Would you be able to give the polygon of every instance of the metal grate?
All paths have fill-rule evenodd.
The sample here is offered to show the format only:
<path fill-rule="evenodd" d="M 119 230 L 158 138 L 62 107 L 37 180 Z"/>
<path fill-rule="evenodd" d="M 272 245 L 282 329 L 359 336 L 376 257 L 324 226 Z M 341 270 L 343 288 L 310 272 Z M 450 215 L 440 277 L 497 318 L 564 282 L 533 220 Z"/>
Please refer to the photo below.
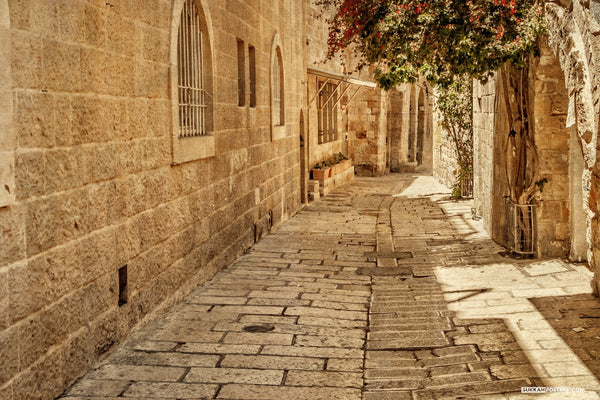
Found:
<path fill-rule="evenodd" d="M 332 83 L 320 83 L 319 84 L 320 93 L 319 91 L 318 104 L 319 111 L 318 114 L 318 142 L 321 143 L 331 142 L 337 139 L 337 87 Z"/>
<path fill-rule="evenodd" d="M 516 204 L 506 196 L 504 199 L 505 214 L 506 218 L 504 233 L 505 244 L 512 252 L 523 255 L 534 255 L 535 234 L 536 230 L 535 221 L 535 209 L 533 204 L 526 204 L 524 205 Z"/>
<path fill-rule="evenodd" d="M 248 47 L 249 65 L 249 88 L 250 102 L 249 107 L 256 107 L 256 64 L 255 47 L 251 46 Z"/>
<path fill-rule="evenodd" d="M 245 80 L 245 45 L 242 40 L 238 39 L 237 43 L 238 57 L 238 106 L 245 106 L 245 89 L 246 85 Z"/>
<path fill-rule="evenodd" d="M 203 36 L 201 28 L 199 13 L 193 0 L 186 0 L 183 7 L 178 35 L 178 91 L 179 113 L 179 138 L 206 135 L 206 110 L 203 59 Z"/>
<path fill-rule="evenodd" d="M 472 198 L 473 196 L 473 178 L 472 174 L 466 174 L 461 181 L 460 187 L 461 191 L 461 197 L 464 198 Z"/>

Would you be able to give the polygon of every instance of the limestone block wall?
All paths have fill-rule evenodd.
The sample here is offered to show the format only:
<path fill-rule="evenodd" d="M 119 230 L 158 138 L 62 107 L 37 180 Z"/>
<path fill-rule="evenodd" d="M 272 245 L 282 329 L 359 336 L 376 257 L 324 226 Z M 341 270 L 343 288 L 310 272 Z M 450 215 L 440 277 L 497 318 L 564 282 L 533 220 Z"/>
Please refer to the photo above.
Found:
<path fill-rule="evenodd" d="M 404 84 L 390 91 L 390 105 L 389 124 L 390 128 L 389 132 L 390 150 L 390 170 L 396 172 L 400 170 L 400 166 L 407 161 L 408 149 L 408 137 L 407 133 L 409 128 L 409 122 L 410 118 L 409 111 L 409 93 L 410 95 L 409 85 Z"/>
<path fill-rule="evenodd" d="M 422 125 L 420 134 L 421 138 L 417 137 L 417 148 L 420 153 L 420 158 L 421 166 L 424 171 L 433 172 L 433 133 L 434 129 L 433 125 L 434 101 L 432 94 L 432 88 L 423 86 L 420 93 L 422 108 L 419 106 L 418 118 L 422 119 Z"/>
<path fill-rule="evenodd" d="M 0 201 L 0 399 L 53 399 L 138 324 L 173 303 L 253 244 L 255 228 L 259 236 L 299 209 L 298 117 L 306 100 L 304 46 L 304 2 L 286 1 L 197 1 L 207 16 L 214 74 L 210 100 L 214 110 L 214 156 L 176 165 L 172 164 L 172 100 L 169 87 L 172 21 L 183 1 L 145 0 L 143 7 L 137 2 L 76 0 L 38 1 L 0 0 L 0 77 L 0 99 L 0 114 L 0 159 L 7 150 L 14 155 L 14 186 L 11 201 Z M 285 80 L 285 124 L 283 138 L 272 141 L 270 109 L 270 58 L 275 34 L 280 38 Z M 238 107 L 237 39 L 256 49 L 257 107 Z M 123 288 L 119 272 L 127 269 L 127 287 Z M 1 166 L 3 183 L 6 167 Z"/>
<path fill-rule="evenodd" d="M 384 174 L 386 170 L 386 137 L 388 133 L 387 118 L 388 94 L 379 88 L 362 88 L 359 93 L 348 106 L 346 115 L 347 119 L 348 151 L 356 167 L 357 173 L 371 176 L 379 176 Z"/>
<path fill-rule="evenodd" d="M 600 265 L 599 260 L 600 250 L 600 232 L 598 218 L 597 194 L 600 190 L 600 175 L 597 162 L 598 132 L 598 106 L 600 98 L 597 70 L 599 64 L 600 44 L 598 37 L 600 27 L 597 16 L 590 9 L 590 2 L 574 1 L 571 7 L 564 2 L 546 5 L 546 16 L 548 28 L 548 44 L 556 56 L 564 73 L 566 92 L 572 105 L 569 112 L 574 118 L 576 135 L 573 139 L 580 147 L 583 157 L 581 179 L 578 174 L 573 179 L 581 180 L 583 211 L 586 221 L 587 260 L 595 273 L 592 285 L 597 294 L 600 283 Z M 577 187 L 580 185 L 574 182 L 572 186 Z"/>
<path fill-rule="evenodd" d="M 438 111 L 433 116 L 433 176 L 441 183 L 450 188 L 456 183 L 458 170 L 459 169 L 457 155 L 454 145 L 448 133 L 441 125 Z"/>
<path fill-rule="evenodd" d="M 346 136 L 346 129 L 345 114 L 340 110 L 341 98 L 337 107 L 337 137 L 334 141 L 319 143 L 318 132 L 318 99 L 314 97 L 318 90 L 318 85 L 328 81 L 326 77 L 309 74 L 306 82 L 307 100 L 307 123 L 306 128 L 307 132 L 308 162 L 307 166 L 309 171 L 316 163 L 324 160 L 337 153 L 342 152 L 347 155 L 348 151 Z M 323 10 L 312 2 L 308 2 L 305 22 L 306 26 L 306 63 L 304 67 L 311 67 L 338 75 L 342 75 L 346 70 L 340 59 L 327 60 L 327 50 L 328 28 L 324 22 L 322 14 Z M 337 85 L 340 80 L 330 79 L 329 83 Z M 342 92 L 338 89 L 338 96 Z"/>
<path fill-rule="evenodd" d="M 536 195 L 537 238 L 536 243 L 538 254 L 548 257 L 565 257 L 568 253 L 570 246 L 569 213 L 574 211 L 572 205 L 569 201 L 569 166 L 570 162 L 569 147 L 570 130 L 566 126 L 568 99 L 564 85 L 563 73 L 558 62 L 548 47 L 542 43 L 540 58 L 530 64 L 530 74 L 532 97 L 531 113 L 532 127 L 539 159 L 539 180 L 546 180 L 541 189 Z"/>
<path fill-rule="evenodd" d="M 571 237 L 569 233 L 569 130 L 565 127 L 566 111 L 564 88 L 559 81 L 562 75 L 555 59 L 546 47 L 542 47 L 540 59 L 531 61 L 529 78 L 530 98 L 530 127 L 537 154 L 536 179 L 542 186 L 536 193 L 534 200 L 536 214 L 535 249 L 540 257 L 563 257 L 567 255 Z M 474 93 L 474 163 L 475 205 L 484 219 L 486 227 L 495 241 L 505 244 L 508 238 L 505 229 L 509 211 L 505 206 L 505 199 L 509 194 L 506 172 L 507 158 L 506 154 L 508 135 L 510 129 L 504 100 L 496 101 L 495 96 L 502 100 L 504 95 L 500 80 L 504 79 L 500 70 L 494 80 L 485 85 L 477 84 Z"/>
<path fill-rule="evenodd" d="M 474 80 L 473 91 L 473 129 L 474 133 L 473 137 L 474 155 L 473 153 L 474 174 L 473 178 L 474 182 L 474 205 L 478 214 L 482 217 L 485 227 L 488 232 L 492 232 L 492 202 L 494 194 L 494 148 L 496 80 L 493 76 L 486 84 L 482 84 Z"/>
<path fill-rule="evenodd" d="M 546 16 L 548 24 L 548 37 L 543 42 L 541 58 L 531 65 L 530 85 L 532 104 L 531 124 L 538 153 L 538 180 L 546 179 L 543 190 L 536 195 L 538 230 L 537 248 L 540 256 L 569 256 L 576 260 L 587 260 L 597 273 L 592 286 L 598 286 L 597 260 L 594 256 L 599 248 L 600 239 L 597 221 L 597 190 L 600 174 L 596 174 L 597 122 L 599 93 L 596 74 L 600 44 L 597 38 L 600 26 L 590 10 L 588 2 L 574 1 L 571 8 L 566 2 L 549 3 L 546 7 Z M 501 206 L 500 200 L 505 182 L 501 169 L 504 161 L 502 152 L 503 144 L 502 134 L 507 128 L 507 121 L 501 116 L 506 113 L 500 101 L 495 108 L 489 103 L 485 104 L 485 87 L 478 85 L 474 95 L 476 140 L 475 167 L 477 174 L 475 178 L 476 204 L 486 220 L 486 225 L 494 238 L 500 238 L 504 215 L 492 212 Z M 491 130 L 483 128 L 486 114 L 495 117 L 495 122 L 486 124 Z M 495 91 L 499 96 L 502 90 L 496 83 L 490 82 L 491 94 Z M 486 193 L 492 192 L 492 201 L 490 205 L 486 205 Z M 488 140 L 491 136 L 494 152 L 490 151 Z M 492 163 L 484 154 L 493 154 Z M 491 190 L 484 186 L 491 181 Z M 481 176 L 493 178 L 485 180 Z"/>
<path fill-rule="evenodd" d="M 6 60 L 10 60 L 10 55 L 11 49 L 10 42 L 10 20 L 8 7 L 8 3 L 4 2 L 0 2 L 0 39 L 0 57 L 4 62 L 0 64 L 0 176 L 0 207 L 8 205 L 13 203 L 15 199 L 14 190 L 15 192 L 14 171 L 16 140 L 13 122 L 12 87 L 12 81 L 10 71 L 10 64 Z"/>

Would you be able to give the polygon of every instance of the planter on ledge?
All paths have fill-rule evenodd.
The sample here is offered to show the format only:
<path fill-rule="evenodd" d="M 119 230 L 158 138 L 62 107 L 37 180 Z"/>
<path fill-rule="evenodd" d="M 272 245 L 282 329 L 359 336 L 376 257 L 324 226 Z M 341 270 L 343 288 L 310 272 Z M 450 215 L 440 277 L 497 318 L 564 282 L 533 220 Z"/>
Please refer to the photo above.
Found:
<path fill-rule="evenodd" d="M 331 169 L 329 168 L 324 168 L 322 169 L 312 169 L 312 175 L 314 180 L 323 180 L 330 177 L 331 175 Z"/>

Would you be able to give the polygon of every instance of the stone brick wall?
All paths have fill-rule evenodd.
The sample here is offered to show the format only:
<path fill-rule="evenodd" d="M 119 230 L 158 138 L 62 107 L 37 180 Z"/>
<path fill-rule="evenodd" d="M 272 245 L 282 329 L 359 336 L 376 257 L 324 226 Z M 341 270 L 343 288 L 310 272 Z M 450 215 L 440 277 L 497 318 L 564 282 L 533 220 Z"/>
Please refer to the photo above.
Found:
<path fill-rule="evenodd" d="M 493 76 L 486 84 L 482 84 L 477 81 L 474 82 L 473 93 L 473 129 L 474 133 L 473 140 L 474 152 L 473 156 L 474 172 L 474 206 L 484 222 L 485 227 L 488 232 L 492 232 L 492 199 L 494 183 L 494 148 L 496 80 Z"/>
<path fill-rule="evenodd" d="M 307 102 L 312 101 L 307 108 L 307 118 L 308 162 L 309 171 L 317 162 L 322 161 L 339 152 L 348 153 L 346 141 L 346 121 L 338 103 L 337 108 L 337 139 L 331 142 L 319 143 L 318 134 L 318 99 L 313 97 L 317 94 L 319 82 L 326 82 L 326 77 L 309 74 L 307 81 Z M 306 23 L 306 66 L 333 73 L 339 76 L 345 72 L 345 68 L 339 59 L 327 60 L 327 45 L 328 31 L 327 27 L 323 22 L 321 8 L 309 1 L 307 14 Z M 331 78 L 329 82 L 337 85 L 339 81 Z"/>
<path fill-rule="evenodd" d="M 457 173 L 459 168 L 456 150 L 454 145 L 447 131 L 442 128 L 439 118 L 439 113 L 435 112 L 433 116 L 433 176 L 441 183 L 450 188 L 453 187 L 457 180 Z"/>
<path fill-rule="evenodd" d="M 357 175 L 380 176 L 386 172 L 386 138 L 388 134 L 387 117 L 387 110 L 389 101 L 387 93 L 378 88 L 362 88 L 349 105 L 345 113 L 347 119 L 348 151 L 356 167 Z"/>
<path fill-rule="evenodd" d="M 15 108 L 0 106 L 0 160 L 7 161 L 4 153 L 15 154 L 14 188 L 5 177 L 6 165 L 1 166 L 2 183 L 7 182 L 15 201 L 0 197 L 0 399 L 48 399 L 56 396 L 135 326 L 176 301 L 248 248 L 256 238 L 294 213 L 299 206 L 298 118 L 306 99 L 304 46 L 305 3 L 293 1 L 198 1 L 210 17 L 208 36 L 212 44 L 213 92 L 209 94 L 214 110 L 215 156 L 177 165 L 172 165 L 172 101 L 169 86 L 172 22 L 179 1 L 147 0 L 142 8 L 137 2 L 76 0 L 36 1 L 0 0 L 0 56 L 10 54 L 10 65 L 0 64 L 0 101 Z M 273 142 L 270 129 L 269 80 L 271 47 L 275 32 L 280 36 L 285 76 L 286 125 L 283 138 Z M 257 74 L 257 107 L 237 106 L 237 38 L 256 48 Z M 126 303 L 119 305 L 119 268 L 127 266 Z M 11 124 L 17 141 L 11 141 Z"/>
<path fill-rule="evenodd" d="M 11 50 L 10 45 L 10 20 L 8 6 L 8 2 L 4 1 L 0 3 L 0 38 L 4 38 L 0 42 L 0 149 L 0 207 L 8 205 L 13 203 L 15 199 L 14 192 L 15 188 L 14 177 L 14 169 L 16 141 L 13 122 L 12 86 L 12 80 L 10 72 L 10 54 Z"/>
<path fill-rule="evenodd" d="M 541 58 L 531 65 L 530 83 L 532 114 L 530 119 L 538 154 L 538 179 L 546 179 L 543 190 L 536 195 L 537 219 L 537 249 L 540 256 L 569 256 L 575 260 L 587 260 L 596 272 L 593 287 L 598 285 L 596 253 L 600 243 L 600 238 L 596 214 L 597 206 L 596 196 L 600 174 L 596 174 L 597 122 L 599 93 L 596 74 L 600 44 L 597 38 L 598 24 L 589 9 L 589 3 L 575 0 L 570 8 L 566 1 L 547 4 L 548 37 L 543 41 Z M 501 198 L 506 191 L 506 184 L 502 168 L 504 161 L 502 132 L 508 128 L 502 101 L 494 106 L 493 95 L 501 93 L 501 88 L 491 80 L 486 86 L 477 85 L 474 95 L 475 141 L 475 203 L 486 221 L 486 225 L 495 239 L 500 240 L 504 223 L 503 213 L 492 211 L 501 209 Z"/>
<path fill-rule="evenodd" d="M 409 115 L 409 106 L 410 85 L 403 84 L 390 92 L 390 129 L 389 133 L 390 149 L 390 165 L 391 171 L 398 172 L 403 164 L 407 162 L 408 148 L 408 135 L 405 133 L 408 132 L 410 116 Z"/>
<path fill-rule="evenodd" d="M 537 191 L 534 200 L 536 214 L 535 249 L 539 257 L 563 257 L 567 255 L 570 241 L 569 226 L 569 130 L 565 127 L 566 113 L 566 102 L 560 68 L 547 47 L 542 46 L 542 56 L 537 60 L 531 62 L 529 79 L 530 93 L 530 127 L 537 153 L 536 181 L 546 180 L 541 191 Z M 505 223 L 508 217 L 504 199 L 509 193 L 506 172 L 507 158 L 506 154 L 508 133 L 510 129 L 503 97 L 503 87 L 499 84 L 503 72 L 499 72 L 494 80 L 485 85 L 476 83 L 474 93 L 474 160 L 475 204 L 494 240 L 509 245 L 506 241 Z"/>
<path fill-rule="evenodd" d="M 574 1 L 571 8 L 566 2 L 546 5 L 546 16 L 548 28 L 548 44 L 556 56 L 564 73 L 566 92 L 573 106 L 571 111 L 574 115 L 576 124 L 576 139 L 583 154 L 583 165 L 581 177 L 583 212 L 586 216 L 586 227 L 587 255 L 588 261 L 596 274 L 592 285 L 597 295 L 600 284 L 600 226 L 597 215 L 597 195 L 600 191 L 600 176 L 597 163 L 598 129 L 598 117 L 600 94 L 598 87 L 597 69 L 599 64 L 600 44 L 598 37 L 600 31 L 598 21 L 589 8 L 590 2 Z"/>
<path fill-rule="evenodd" d="M 536 195 L 537 238 L 536 243 L 537 253 L 544 256 L 561 257 L 567 256 L 570 246 L 569 217 L 570 206 L 569 199 L 569 146 L 570 130 L 566 126 L 568 99 L 564 85 L 564 76 L 557 60 L 546 45 L 542 44 L 540 58 L 530 64 L 530 71 L 531 89 L 533 93 L 531 115 L 533 123 L 534 136 L 539 159 L 539 180 L 546 179 L 547 181 Z"/>

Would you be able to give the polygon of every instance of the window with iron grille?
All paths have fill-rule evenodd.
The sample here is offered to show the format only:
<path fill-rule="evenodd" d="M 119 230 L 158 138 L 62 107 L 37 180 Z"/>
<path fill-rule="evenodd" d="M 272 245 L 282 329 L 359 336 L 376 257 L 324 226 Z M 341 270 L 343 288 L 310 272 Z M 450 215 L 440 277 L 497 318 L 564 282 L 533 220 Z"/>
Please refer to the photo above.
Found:
<path fill-rule="evenodd" d="M 337 138 L 337 96 L 336 85 L 329 83 L 319 82 L 319 89 L 322 89 L 319 94 L 318 99 L 318 143 L 324 143 L 335 141 Z"/>
<path fill-rule="evenodd" d="M 206 104 L 204 82 L 203 43 L 203 35 L 199 13 L 194 0 L 185 0 L 182 11 L 178 34 L 178 52 L 177 56 L 179 117 L 179 138 L 201 136 L 206 135 Z"/>
<path fill-rule="evenodd" d="M 284 125 L 284 90 L 281 55 L 278 48 L 277 51 L 272 68 L 273 69 L 272 76 L 272 87 L 273 109 L 273 125 L 278 126 Z"/>
<path fill-rule="evenodd" d="M 249 65 L 249 83 L 250 107 L 256 107 L 256 61 L 255 48 L 256 47 L 249 45 L 248 49 Z"/>
<path fill-rule="evenodd" d="M 244 41 L 238 39 L 237 43 L 238 55 L 238 106 L 244 106 L 245 104 L 246 94 L 245 90 L 246 86 L 245 71 L 245 46 Z"/>

